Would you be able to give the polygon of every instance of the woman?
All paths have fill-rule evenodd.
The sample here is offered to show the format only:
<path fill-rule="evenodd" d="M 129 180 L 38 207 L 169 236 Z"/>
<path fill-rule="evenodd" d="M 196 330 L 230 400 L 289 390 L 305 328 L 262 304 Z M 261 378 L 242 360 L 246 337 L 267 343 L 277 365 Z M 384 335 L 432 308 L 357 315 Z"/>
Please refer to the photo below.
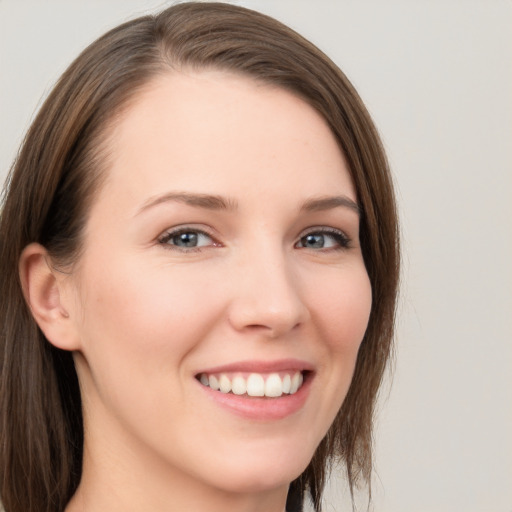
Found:
<path fill-rule="evenodd" d="M 301 511 L 307 491 L 318 511 L 326 474 L 332 461 L 343 460 L 351 490 L 360 477 L 370 482 L 372 419 L 375 399 L 390 352 L 398 274 L 398 237 L 394 198 L 386 159 L 370 117 L 346 77 L 316 47 L 276 21 L 252 11 L 231 5 L 184 3 L 119 26 L 88 47 L 62 76 L 32 125 L 10 175 L 1 217 L 1 418 L 0 493 L 6 511 L 177 510 Z"/>

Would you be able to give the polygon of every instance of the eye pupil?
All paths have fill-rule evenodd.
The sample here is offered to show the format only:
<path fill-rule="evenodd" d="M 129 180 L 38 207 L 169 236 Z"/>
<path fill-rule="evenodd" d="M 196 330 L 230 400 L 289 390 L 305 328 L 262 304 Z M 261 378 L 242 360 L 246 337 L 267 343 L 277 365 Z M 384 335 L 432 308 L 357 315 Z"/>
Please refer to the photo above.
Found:
<path fill-rule="evenodd" d="M 325 241 L 324 240 L 324 236 L 320 234 L 309 234 L 304 237 L 303 242 L 304 247 L 315 248 L 323 248 L 324 246 Z"/>
<path fill-rule="evenodd" d="M 174 237 L 174 244 L 178 246 L 185 247 L 196 247 L 198 242 L 198 234 L 191 232 L 185 232 L 178 235 Z"/>

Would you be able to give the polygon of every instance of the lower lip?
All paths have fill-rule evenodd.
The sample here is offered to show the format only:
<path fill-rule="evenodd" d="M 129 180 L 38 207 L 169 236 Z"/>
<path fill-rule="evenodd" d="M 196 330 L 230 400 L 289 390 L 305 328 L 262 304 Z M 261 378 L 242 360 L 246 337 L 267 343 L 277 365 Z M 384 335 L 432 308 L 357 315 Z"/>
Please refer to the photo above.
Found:
<path fill-rule="evenodd" d="M 269 397 L 250 397 L 246 395 L 236 395 L 232 393 L 223 393 L 212 389 L 197 382 L 204 392 L 219 405 L 229 410 L 233 413 L 246 419 L 267 421 L 283 419 L 300 410 L 304 405 L 309 394 L 313 375 L 308 374 L 299 390 L 295 393 L 290 395 L 284 394 L 280 397 L 271 398 Z"/>

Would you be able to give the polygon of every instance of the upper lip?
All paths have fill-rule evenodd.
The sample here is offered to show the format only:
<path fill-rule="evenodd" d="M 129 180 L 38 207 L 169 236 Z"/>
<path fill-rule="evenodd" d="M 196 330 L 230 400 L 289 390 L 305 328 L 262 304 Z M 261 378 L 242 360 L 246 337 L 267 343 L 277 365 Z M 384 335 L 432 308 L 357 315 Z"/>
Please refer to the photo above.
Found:
<path fill-rule="evenodd" d="M 314 366 L 310 363 L 302 360 L 290 358 L 271 361 L 256 360 L 240 361 L 204 369 L 198 372 L 197 374 L 212 374 L 234 372 L 261 373 L 281 372 L 290 371 L 314 371 Z"/>

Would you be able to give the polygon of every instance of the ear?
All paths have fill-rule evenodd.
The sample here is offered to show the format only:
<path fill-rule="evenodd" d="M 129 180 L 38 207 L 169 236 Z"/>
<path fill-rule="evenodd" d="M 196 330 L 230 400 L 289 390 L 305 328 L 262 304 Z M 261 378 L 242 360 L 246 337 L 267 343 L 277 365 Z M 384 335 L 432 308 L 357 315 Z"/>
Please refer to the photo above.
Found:
<path fill-rule="evenodd" d="M 75 324 L 68 311 L 64 298 L 70 294 L 65 293 L 66 286 L 69 287 L 69 277 L 51 267 L 51 260 L 45 248 L 39 244 L 34 243 L 27 246 L 22 252 L 19 263 L 19 274 L 25 299 L 31 310 L 33 317 L 49 342 L 61 349 L 71 351 L 79 349 L 79 341 Z"/>

